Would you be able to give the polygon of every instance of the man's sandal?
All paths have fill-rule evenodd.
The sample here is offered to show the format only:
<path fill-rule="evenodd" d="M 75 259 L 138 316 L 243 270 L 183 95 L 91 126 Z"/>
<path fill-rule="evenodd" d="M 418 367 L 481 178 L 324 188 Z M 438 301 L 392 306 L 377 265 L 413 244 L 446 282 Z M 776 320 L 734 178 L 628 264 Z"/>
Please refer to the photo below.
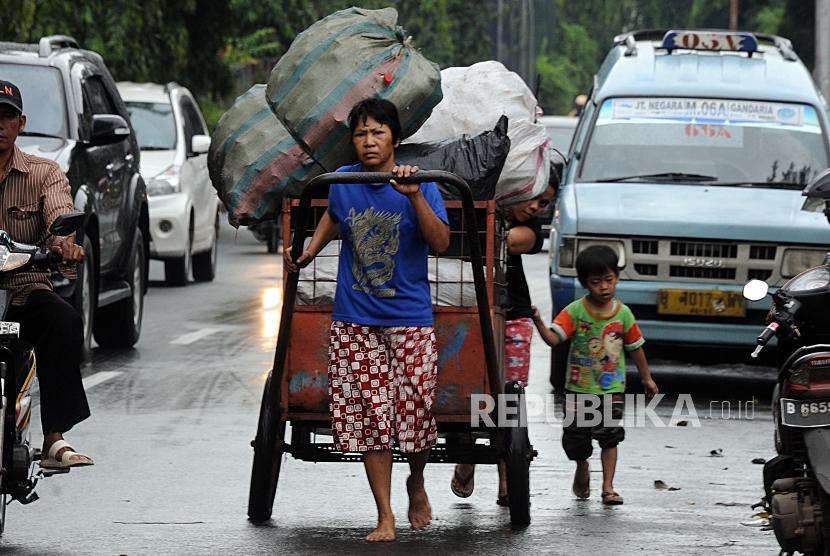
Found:
<path fill-rule="evenodd" d="M 624 503 L 623 497 L 616 492 L 602 492 L 602 500 L 603 504 L 608 505 L 620 505 Z"/>
<path fill-rule="evenodd" d="M 69 443 L 64 440 L 58 440 L 50 446 L 47 457 L 40 460 L 40 467 L 47 469 L 63 469 L 68 468 L 94 465 L 92 458 L 84 454 L 75 452 Z M 65 448 L 67 449 L 60 455 L 60 460 L 56 459 L 57 452 Z M 84 458 L 80 460 L 76 458 Z"/>
<path fill-rule="evenodd" d="M 475 474 L 473 470 L 465 480 L 458 472 L 458 470 L 456 466 L 451 483 L 451 489 L 454 494 L 459 497 L 464 498 L 470 497 L 474 490 L 474 478 Z"/>

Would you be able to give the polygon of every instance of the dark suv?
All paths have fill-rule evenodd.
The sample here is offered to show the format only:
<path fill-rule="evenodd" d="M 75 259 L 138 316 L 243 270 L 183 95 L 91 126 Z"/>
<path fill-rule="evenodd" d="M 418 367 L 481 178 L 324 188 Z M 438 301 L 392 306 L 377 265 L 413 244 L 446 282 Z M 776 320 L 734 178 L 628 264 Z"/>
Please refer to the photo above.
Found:
<path fill-rule="evenodd" d="M 92 334 L 103 347 L 132 346 L 138 341 L 142 324 L 143 298 L 147 287 L 148 213 L 145 183 L 139 173 L 139 148 L 132 130 L 127 110 L 101 55 L 80 48 L 74 39 L 63 35 L 41 38 L 38 44 L 0 43 L 0 79 L 11 81 L 21 89 L 28 124 L 16 143 L 26 152 L 55 160 L 68 176 L 76 209 L 87 214 L 85 228 L 76 235 L 86 252 L 85 263 L 79 268 L 78 279 L 71 281 L 56 274 L 53 278 L 55 290 L 77 308 L 85 321 L 85 351 L 89 350 Z"/>

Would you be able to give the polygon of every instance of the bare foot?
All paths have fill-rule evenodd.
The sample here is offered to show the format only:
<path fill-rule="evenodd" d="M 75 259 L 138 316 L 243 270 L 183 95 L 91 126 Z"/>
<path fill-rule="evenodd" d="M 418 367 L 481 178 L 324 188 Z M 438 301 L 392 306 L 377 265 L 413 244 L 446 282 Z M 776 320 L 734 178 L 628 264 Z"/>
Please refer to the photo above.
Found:
<path fill-rule="evenodd" d="M 417 482 L 411 475 L 407 480 L 407 489 L 409 497 L 409 507 L 408 516 L 412 529 L 424 529 L 430 524 L 432 516 L 431 507 L 424 487 L 423 476 Z"/>
<path fill-rule="evenodd" d="M 395 521 L 393 516 L 386 518 L 379 518 L 377 528 L 367 535 L 366 540 L 370 542 L 386 542 L 395 541 L 396 537 L 395 528 Z"/>
<path fill-rule="evenodd" d="M 588 461 L 586 460 L 577 462 L 577 466 L 574 477 L 572 491 L 577 498 L 586 499 L 590 497 L 590 471 Z"/>

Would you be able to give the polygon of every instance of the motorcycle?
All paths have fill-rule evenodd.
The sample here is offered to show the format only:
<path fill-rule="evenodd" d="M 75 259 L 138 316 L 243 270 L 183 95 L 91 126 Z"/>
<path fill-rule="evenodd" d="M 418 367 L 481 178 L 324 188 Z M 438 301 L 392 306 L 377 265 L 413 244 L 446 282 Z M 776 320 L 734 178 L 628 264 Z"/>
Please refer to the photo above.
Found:
<path fill-rule="evenodd" d="M 35 461 L 40 460 L 40 450 L 32 446 L 30 428 L 32 407 L 31 400 L 31 389 L 36 373 L 36 355 L 32 346 L 20 338 L 20 323 L 5 320 L 12 298 L 11 291 L 0 289 L 0 461 L 2 465 L 0 472 L 0 535 L 5 528 L 6 516 L 6 507 L 11 499 L 26 505 L 39 499 L 34 490 L 39 478 L 55 474 L 54 470 L 40 470 L 36 472 Z M 42 247 L 16 243 L 7 232 L 0 230 L 0 276 L 32 269 L 48 270 L 61 261 L 61 256 Z M 84 224 L 85 213 L 75 212 L 62 215 L 56 218 L 49 230 L 50 236 L 66 236 L 76 231 Z M 60 473 L 69 470 L 56 470 Z"/>
<path fill-rule="evenodd" d="M 804 271 L 789 280 L 772 295 L 773 304 L 768 316 L 768 325 L 757 338 L 753 357 L 757 357 L 773 338 L 778 339 L 779 369 L 772 399 L 776 456 L 764 465 L 763 476 L 765 495 L 759 506 L 764 507 L 783 553 L 830 554 L 830 251 L 820 264 Z M 830 170 L 823 173 L 805 189 L 805 210 L 822 210 L 830 223 Z M 753 279 L 744 286 L 744 298 L 759 302 L 768 294 L 769 288 L 765 282 Z"/>

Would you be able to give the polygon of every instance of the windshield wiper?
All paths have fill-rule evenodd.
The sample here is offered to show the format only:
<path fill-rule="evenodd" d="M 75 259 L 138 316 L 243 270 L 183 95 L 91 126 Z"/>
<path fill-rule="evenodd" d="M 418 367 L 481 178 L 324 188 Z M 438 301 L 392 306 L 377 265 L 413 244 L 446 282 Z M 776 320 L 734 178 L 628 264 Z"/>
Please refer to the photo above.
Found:
<path fill-rule="evenodd" d="M 44 133 L 40 132 L 30 131 L 23 131 L 19 133 L 20 136 L 37 137 L 53 138 L 60 139 L 65 139 L 62 137 L 57 135 Z"/>
<path fill-rule="evenodd" d="M 690 173 L 676 172 L 666 172 L 662 173 L 644 174 L 640 175 L 624 176 L 594 180 L 597 182 L 611 182 L 632 181 L 636 180 L 645 181 L 650 181 L 654 180 L 680 182 L 703 182 L 716 181 L 718 178 L 714 176 Z"/>
<path fill-rule="evenodd" d="M 175 147 L 152 146 L 151 146 L 140 146 L 140 150 L 145 151 L 160 151 L 175 150 Z"/>
<path fill-rule="evenodd" d="M 795 188 L 800 189 L 804 189 L 807 185 L 799 182 L 781 181 L 738 181 L 734 182 L 718 182 L 714 185 L 732 186 L 755 187 L 754 186 L 781 189 L 791 189 Z"/>

